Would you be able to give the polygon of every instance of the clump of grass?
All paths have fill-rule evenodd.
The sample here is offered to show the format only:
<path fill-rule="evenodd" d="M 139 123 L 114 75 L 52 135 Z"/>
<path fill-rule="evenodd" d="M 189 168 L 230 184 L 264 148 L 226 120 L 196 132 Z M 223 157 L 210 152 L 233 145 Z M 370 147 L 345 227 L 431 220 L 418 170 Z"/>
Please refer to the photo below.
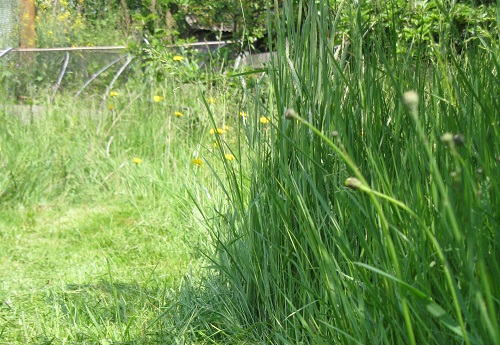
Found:
<path fill-rule="evenodd" d="M 258 126 L 250 127 L 238 150 L 244 153 L 239 166 L 227 166 L 225 178 L 221 178 L 229 206 L 218 208 L 219 220 L 211 222 L 216 250 L 211 257 L 222 285 L 230 285 L 232 313 L 240 322 L 259 326 L 261 340 L 279 343 L 392 344 L 449 343 L 500 344 L 498 316 L 500 291 L 494 280 L 499 273 L 497 228 L 500 224 L 498 143 L 497 56 L 496 34 L 466 43 L 461 54 L 447 48 L 422 50 L 419 54 L 398 55 L 390 48 L 401 42 L 389 42 L 381 31 L 365 40 L 359 18 L 360 8 L 350 4 L 345 10 L 351 14 L 351 28 L 340 50 L 333 46 L 345 35 L 336 31 L 339 14 L 333 14 L 325 2 L 308 1 L 296 8 L 290 1 L 284 3 L 282 16 L 270 16 L 269 28 L 277 28 L 276 55 L 269 70 L 271 103 L 265 105 L 255 96 L 256 104 L 269 110 L 268 117 L 275 119 L 269 132 L 264 135 Z"/>

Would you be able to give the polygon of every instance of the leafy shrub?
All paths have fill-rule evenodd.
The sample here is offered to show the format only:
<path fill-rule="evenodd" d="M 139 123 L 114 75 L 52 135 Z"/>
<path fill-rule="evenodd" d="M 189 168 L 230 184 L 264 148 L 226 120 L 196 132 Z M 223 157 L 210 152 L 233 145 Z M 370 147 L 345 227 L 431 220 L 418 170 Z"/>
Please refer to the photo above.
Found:
<path fill-rule="evenodd" d="M 386 3 L 375 1 L 367 1 L 359 2 L 359 5 L 346 5 L 341 2 L 332 2 L 332 10 L 341 12 L 340 20 L 337 31 L 348 33 L 353 28 L 367 37 L 376 38 L 379 43 L 390 42 L 398 53 L 416 52 L 427 47 L 434 47 L 439 50 L 441 46 L 453 45 L 456 49 L 461 50 L 464 42 L 476 39 L 487 32 L 497 32 L 496 11 L 495 6 L 477 5 L 469 3 L 449 3 L 438 0 L 418 1 L 405 1 L 397 0 Z M 356 25 L 352 26 L 352 19 L 356 20 Z M 454 41 L 449 42 L 452 36 Z"/>
<path fill-rule="evenodd" d="M 82 46 L 116 45 L 123 44 L 124 37 L 119 29 L 119 25 L 121 18 L 118 11 L 113 11 L 113 7 L 106 6 L 105 2 L 101 2 L 101 7 L 99 11 L 100 16 L 95 18 L 90 11 L 86 10 L 88 5 L 86 1 L 81 0 L 73 2 L 62 0 L 55 2 L 48 0 L 37 0 L 37 6 L 36 21 L 37 43 L 37 47 L 59 47 Z"/>

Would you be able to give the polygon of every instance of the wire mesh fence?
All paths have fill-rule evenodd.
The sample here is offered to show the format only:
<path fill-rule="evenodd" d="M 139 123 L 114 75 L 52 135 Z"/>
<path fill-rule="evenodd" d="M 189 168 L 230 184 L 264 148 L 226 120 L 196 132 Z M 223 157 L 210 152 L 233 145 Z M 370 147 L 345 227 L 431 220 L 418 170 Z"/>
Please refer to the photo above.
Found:
<path fill-rule="evenodd" d="M 15 98 L 30 96 L 40 91 L 49 91 L 49 94 L 55 95 L 59 91 L 73 92 L 77 95 L 91 92 L 96 93 L 103 92 L 109 86 L 124 63 L 130 64 L 130 60 L 123 47 L 84 47 L 80 48 L 25 49 L 6 49 L 0 52 L 0 78 L 4 95 Z M 120 72 L 126 75 L 126 71 Z"/>
<path fill-rule="evenodd" d="M 76 96 L 83 95 L 106 95 L 115 83 L 125 82 L 132 72 L 138 70 L 132 66 L 140 67 L 144 65 L 148 58 L 148 49 L 143 49 L 135 52 L 136 58 L 132 57 L 124 46 L 114 46 L 110 47 L 80 47 L 58 48 L 7 48 L 0 51 L 0 88 L 4 96 L 22 101 L 22 98 L 29 98 L 41 92 L 48 92 L 53 97 L 59 92 L 72 93 Z M 200 42 L 178 46 L 166 46 L 161 49 L 166 55 L 181 51 L 188 52 L 197 52 L 198 56 L 208 54 L 225 46 L 228 42 Z M 203 60 L 199 60 L 200 64 L 198 68 L 203 68 Z"/>
<path fill-rule="evenodd" d="M 18 34 L 18 12 L 19 6 L 18 1 L 14 0 L 0 0 L 0 47 L 16 46 L 19 39 Z"/>

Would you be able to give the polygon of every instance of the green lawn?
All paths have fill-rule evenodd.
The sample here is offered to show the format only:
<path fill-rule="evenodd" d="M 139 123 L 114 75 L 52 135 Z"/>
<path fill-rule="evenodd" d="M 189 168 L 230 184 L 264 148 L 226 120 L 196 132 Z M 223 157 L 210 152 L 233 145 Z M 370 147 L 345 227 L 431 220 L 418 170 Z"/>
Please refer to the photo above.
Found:
<path fill-rule="evenodd" d="M 205 207 L 209 196 L 214 201 L 218 190 L 208 190 L 214 183 L 207 162 L 212 161 L 211 167 L 216 168 L 220 161 L 213 149 L 213 138 L 209 135 L 210 122 L 199 122 L 206 114 L 198 86 L 175 88 L 166 84 L 156 86 L 156 90 L 125 88 L 102 105 L 101 100 L 78 99 L 62 96 L 53 103 L 42 103 L 36 114 L 19 114 L 18 109 L 7 104 L 0 111 L 0 344 L 131 343 L 171 343 L 184 338 L 184 329 L 173 325 L 185 322 L 176 318 L 180 295 L 187 281 L 194 287 L 201 278 L 200 269 L 206 262 L 199 250 L 208 246 L 209 241 L 198 207 Z M 226 112 L 221 103 L 216 105 L 221 123 Z M 192 163 L 195 158 L 202 158 L 202 167 Z M 177 116 L 174 111 L 182 111 L 184 116 Z"/>
<path fill-rule="evenodd" d="M 0 215 L 0 274 L 2 278 L 0 293 L 1 344 L 32 344 L 55 339 L 55 343 L 74 342 L 103 342 L 106 338 L 116 341 L 137 340 L 147 340 L 160 330 L 154 325 L 154 320 L 175 295 L 185 275 L 200 269 L 200 258 L 194 255 L 199 234 L 178 220 L 172 220 L 145 205 L 133 206 L 125 200 L 115 200 L 77 205 L 41 205 L 2 211 Z"/>

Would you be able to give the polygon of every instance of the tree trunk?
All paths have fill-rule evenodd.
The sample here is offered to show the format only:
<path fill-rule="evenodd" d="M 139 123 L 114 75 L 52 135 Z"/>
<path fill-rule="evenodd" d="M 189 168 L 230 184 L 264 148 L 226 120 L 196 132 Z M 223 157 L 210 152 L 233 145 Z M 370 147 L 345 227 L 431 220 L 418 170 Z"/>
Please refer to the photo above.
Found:
<path fill-rule="evenodd" d="M 124 15 L 125 27 L 127 34 L 131 34 L 131 21 L 129 12 L 126 0 L 121 0 L 121 3 Z"/>

